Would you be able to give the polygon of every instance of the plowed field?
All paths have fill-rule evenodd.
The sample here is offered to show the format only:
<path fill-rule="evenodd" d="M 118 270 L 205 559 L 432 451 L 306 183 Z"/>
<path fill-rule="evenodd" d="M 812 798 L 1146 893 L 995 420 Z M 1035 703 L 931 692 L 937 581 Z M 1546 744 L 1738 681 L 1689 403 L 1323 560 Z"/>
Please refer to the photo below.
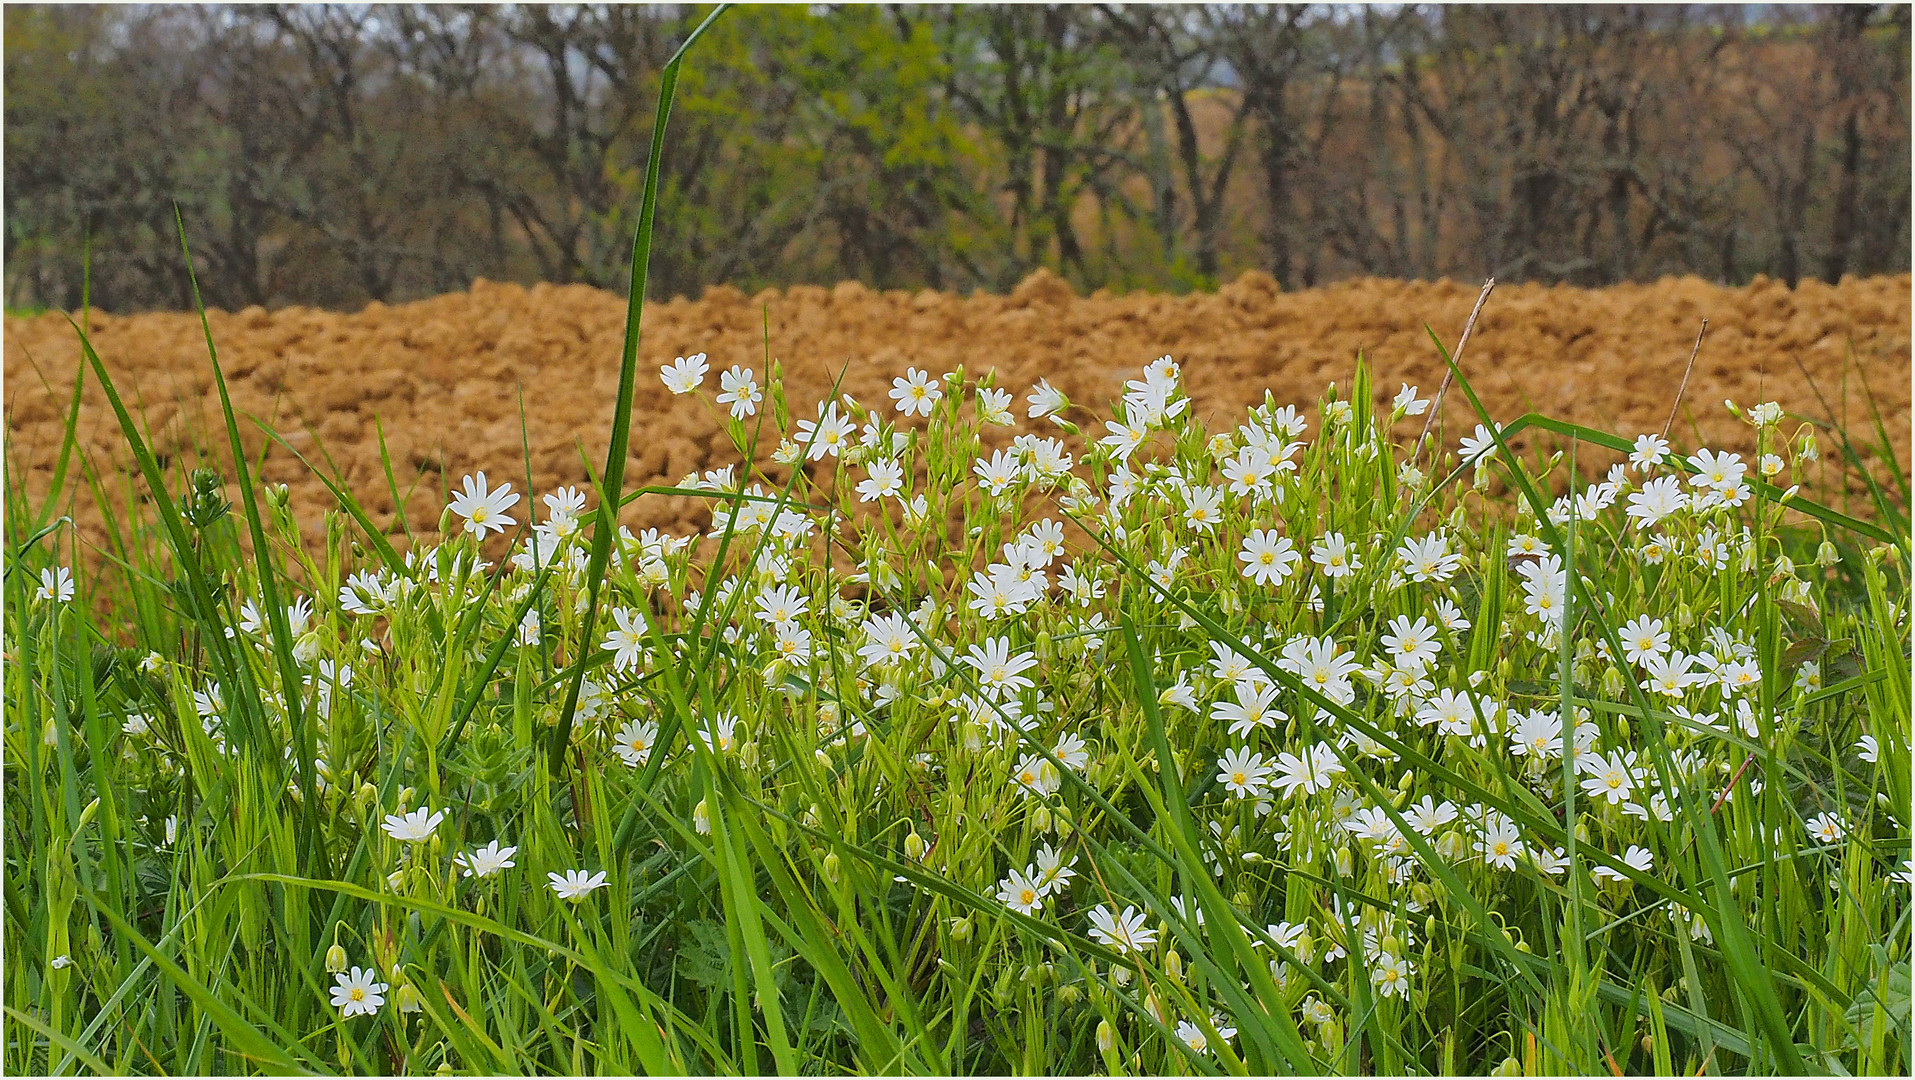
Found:
<path fill-rule="evenodd" d="M 645 317 L 627 486 L 671 480 L 735 458 L 712 410 L 666 392 L 657 367 L 678 355 L 706 351 L 715 374 L 735 362 L 765 373 L 767 352 L 781 364 L 793 415 L 808 415 L 842 368 L 844 390 L 862 402 L 889 405 L 884 390 L 906 368 L 995 370 L 1019 396 L 1041 376 L 1100 413 L 1144 363 L 1168 352 L 1179 360 L 1199 414 L 1231 419 L 1271 390 L 1279 401 L 1311 406 L 1330 381 L 1347 386 L 1359 350 L 1372 361 L 1380 404 L 1405 380 L 1432 394 L 1444 370 L 1424 323 L 1453 347 L 1479 290 L 1469 283 L 1357 280 L 1305 292 L 1281 292 L 1269 277 L 1250 273 L 1213 294 L 1082 296 L 1042 271 L 1007 296 L 872 291 L 853 283 L 745 295 L 727 288 L 651 306 Z M 616 385 L 625 305 L 617 296 L 588 288 L 480 283 L 467 292 L 346 314 L 299 308 L 211 314 L 211 326 L 237 409 L 272 425 L 315 461 L 321 448 L 380 521 L 395 513 L 379 461 L 378 421 L 415 529 L 437 525 L 445 486 L 477 468 L 523 487 L 527 452 L 538 489 L 584 480 L 584 458 L 602 465 Z M 1866 381 L 1905 469 L 1909 460 L 1911 279 L 1906 275 L 1786 288 L 1775 281 L 1727 289 L 1689 278 L 1595 290 L 1524 285 L 1497 287 L 1464 354 L 1464 367 L 1489 409 L 1503 422 L 1531 409 L 1629 435 L 1664 428 L 1701 319 L 1710 326 L 1670 436 L 1680 446 L 1750 447 L 1751 432 L 1722 407 L 1774 399 L 1802 415 L 1846 417 L 1858 434 L 1871 428 L 1862 383 Z M 153 443 L 171 464 L 187 463 L 221 415 L 196 315 L 93 316 L 91 337 L 126 399 L 143 407 Z M 80 350 L 61 315 L 6 318 L 5 364 L 9 458 L 36 494 L 47 489 Z M 81 444 L 101 463 L 130 461 L 104 396 L 89 377 L 80 419 Z M 329 498 L 322 484 L 281 448 L 266 455 L 265 477 L 291 485 L 300 519 L 314 528 Z M 632 524 L 686 528 L 709 519 L 695 499 L 642 498 L 625 515 Z M 1459 393 L 1446 406 L 1449 446 L 1474 423 Z M 77 515 L 89 540 L 104 535 L 83 498 Z M 265 440 L 249 427 L 245 440 L 256 455 Z M 1804 372 L 1830 401 L 1820 405 Z"/>

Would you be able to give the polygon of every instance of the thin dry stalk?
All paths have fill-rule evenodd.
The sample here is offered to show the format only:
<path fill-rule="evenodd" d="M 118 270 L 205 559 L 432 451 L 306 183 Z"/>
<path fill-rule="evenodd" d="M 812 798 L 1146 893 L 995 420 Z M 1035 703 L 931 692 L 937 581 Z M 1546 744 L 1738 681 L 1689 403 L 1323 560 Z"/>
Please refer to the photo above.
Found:
<path fill-rule="evenodd" d="M 1701 344 L 1708 325 L 1706 317 L 1702 322 L 1690 357 L 1668 418 L 1661 434 L 1665 440 L 1674 420 L 1698 355 Z"/>
<path fill-rule="evenodd" d="M 1453 364 L 1460 366 L 1464 351 L 1480 313 L 1495 285 L 1495 278 L 1488 278 L 1485 283 L 1473 308 L 1460 339 L 1452 355 Z M 1415 462 L 1423 450 L 1434 421 L 1440 413 L 1444 398 L 1453 380 L 1454 368 L 1446 372 L 1432 405 L 1410 461 Z"/>

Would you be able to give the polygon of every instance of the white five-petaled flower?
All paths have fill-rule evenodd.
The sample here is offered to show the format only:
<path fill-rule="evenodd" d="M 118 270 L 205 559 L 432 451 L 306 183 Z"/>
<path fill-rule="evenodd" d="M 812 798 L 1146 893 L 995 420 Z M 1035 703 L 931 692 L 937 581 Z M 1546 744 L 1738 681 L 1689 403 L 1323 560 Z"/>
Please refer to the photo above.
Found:
<path fill-rule="evenodd" d="M 503 483 L 495 489 L 488 490 L 485 473 L 481 470 L 474 475 L 466 475 L 462 481 L 463 491 L 453 499 L 449 507 L 453 513 L 464 519 L 467 531 L 482 541 L 490 531 L 503 532 L 516 523 L 506 512 L 520 501 L 520 496 L 512 491 L 510 483 Z"/>
<path fill-rule="evenodd" d="M 620 671 L 627 671 L 637 666 L 643 653 L 645 626 L 643 613 L 621 607 L 615 607 L 612 612 L 617 628 L 608 631 L 600 647 L 614 653 L 614 669 Z"/>
<path fill-rule="evenodd" d="M 828 455 L 836 457 L 855 428 L 855 422 L 849 417 L 839 413 L 836 401 L 820 404 L 818 420 L 802 420 L 797 423 L 793 438 L 800 450 L 809 447 L 805 454 L 811 460 L 819 460 Z"/>
<path fill-rule="evenodd" d="M 1832 813 L 1825 812 L 1805 821 L 1805 828 L 1811 838 L 1824 844 L 1838 843 L 1846 837 L 1847 829 L 1839 817 Z"/>
<path fill-rule="evenodd" d="M 1727 491 L 1740 485 L 1746 470 L 1746 464 L 1741 461 L 1739 455 L 1732 453 L 1717 453 L 1705 448 L 1688 458 L 1688 463 L 1697 471 L 1689 477 L 1690 486 L 1703 487 L 1718 491 Z"/>
<path fill-rule="evenodd" d="M 335 975 L 335 986 L 331 990 L 331 1003 L 342 1010 L 342 1016 L 348 1018 L 360 1015 L 375 1015 L 382 1006 L 387 984 L 376 981 L 377 974 L 376 970 L 353 967 L 349 973 L 342 972 Z"/>
<path fill-rule="evenodd" d="M 70 571 L 64 567 L 43 569 L 40 575 L 41 585 L 35 594 L 39 600 L 59 603 L 64 603 L 72 600 L 75 594 L 75 587 Z"/>
<path fill-rule="evenodd" d="M 1488 456 L 1495 448 L 1496 444 L 1494 434 L 1485 426 L 1478 423 L 1473 434 L 1462 438 L 1459 451 L 1465 465 L 1474 465 L 1480 469 L 1487 463 Z"/>
<path fill-rule="evenodd" d="M 518 849 L 515 845 L 501 848 L 496 839 L 484 847 L 455 856 L 454 861 L 463 871 L 464 876 L 483 878 L 491 876 L 516 865 L 511 859 Z"/>
<path fill-rule="evenodd" d="M 1648 873 L 1653 867 L 1653 854 L 1639 845 L 1632 845 L 1626 851 L 1621 861 L 1629 868 L 1641 873 Z M 1623 881 L 1628 879 L 1622 872 L 1603 865 L 1592 866 L 1592 877 L 1599 881 Z"/>
<path fill-rule="evenodd" d="M 1370 971 L 1370 979 L 1373 987 L 1380 996 L 1406 998 L 1409 993 L 1409 982 L 1412 971 L 1410 963 L 1407 958 L 1400 959 L 1385 951 L 1377 954 Z"/>
<path fill-rule="evenodd" d="M 1242 571 L 1243 575 L 1261 586 L 1280 583 L 1290 575 L 1302 558 L 1289 539 L 1272 530 L 1254 529 L 1247 535 L 1238 554 L 1239 560 L 1245 564 Z"/>
<path fill-rule="evenodd" d="M 1328 743 L 1320 741 L 1316 745 L 1304 747 L 1299 754 L 1281 753 L 1275 763 L 1276 778 L 1274 784 L 1287 799 L 1300 791 L 1306 795 L 1313 795 L 1327 789 L 1334 781 L 1335 776 L 1346 770 Z"/>
<path fill-rule="evenodd" d="M 866 462 L 867 479 L 861 481 L 855 486 L 862 502 L 875 501 L 887 496 L 897 497 L 903 489 L 903 466 L 894 458 L 877 458 Z"/>
<path fill-rule="evenodd" d="M 999 901 L 1020 914 L 1034 915 L 1043 907 L 1045 892 L 1024 871 L 1012 870 L 1000 884 L 997 893 Z"/>
<path fill-rule="evenodd" d="M 1393 410 L 1400 410 L 1405 417 L 1421 415 L 1429 409 L 1430 402 L 1417 396 L 1419 388 L 1403 382 L 1402 388 L 1393 400 Z"/>
<path fill-rule="evenodd" d="M 1389 625 L 1390 632 L 1382 635 L 1381 642 L 1392 654 L 1397 666 L 1421 671 L 1432 664 L 1441 650 L 1441 643 L 1436 640 L 1435 628 L 1424 618 L 1419 616 L 1412 625 L 1407 616 L 1396 616 Z"/>
<path fill-rule="evenodd" d="M 1340 532 L 1324 534 L 1312 547 L 1311 558 L 1313 563 L 1320 567 L 1326 577 L 1337 578 L 1350 576 L 1363 567 L 1356 553 L 1352 550 L 1352 546 Z"/>
<path fill-rule="evenodd" d="M 381 827 L 392 839 L 412 843 L 423 843 L 429 839 L 446 816 L 446 811 L 432 812 L 422 807 L 401 815 L 387 815 Z"/>
<path fill-rule="evenodd" d="M 730 406 L 730 414 L 734 419 L 742 420 L 755 414 L 758 403 L 762 400 L 762 392 L 756 382 L 754 372 L 750 369 L 734 366 L 720 376 L 721 393 L 715 398 L 718 404 Z"/>
<path fill-rule="evenodd" d="M 907 376 L 894 378 L 892 389 L 887 393 L 895 402 L 898 410 L 906 415 L 929 416 L 935 405 L 944 395 L 939 386 L 940 380 L 932 380 L 925 371 L 914 368 L 907 368 Z"/>
<path fill-rule="evenodd" d="M 678 357 L 670 364 L 661 367 L 661 380 L 673 395 L 682 395 L 691 392 L 701 385 L 708 368 L 706 354 L 701 352 L 688 357 Z"/>
<path fill-rule="evenodd" d="M 991 700 L 998 700 L 1005 694 L 1031 688 L 1034 683 L 1023 672 L 1037 663 L 1035 656 L 1027 652 L 1012 654 L 1009 638 L 999 637 L 986 640 L 982 645 L 973 644 L 961 661 L 976 670 L 981 687 Z"/>
<path fill-rule="evenodd" d="M 1147 915 L 1128 904 L 1120 915 L 1112 907 L 1100 906 L 1089 913 L 1093 938 L 1122 952 L 1140 952 L 1156 942 L 1157 931 L 1146 926 Z"/>
<path fill-rule="evenodd" d="M 1026 398 L 1030 405 L 1026 415 L 1032 419 L 1055 414 L 1068 405 L 1068 399 L 1063 393 L 1050 386 L 1047 380 L 1041 380 Z"/>
<path fill-rule="evenodd" d="M 1659 435 L 1644 434 L 1638 436 L 1634 443 L 1634 449 L 1630 456 L 1631 466 L 1639 472 L 1646 472 L 1663 461 L 1669 450 L 1669 443 Z"/>
<path fill-rule="evenodd" d="M 645 764 L 658 735 L 658 724 L 649 721 L 631 720 L 615 735 L 614 750 L 627 765 L 635 768 Z"/>
<path fill-rule="evenodd" d="M 1631 664 L 1646 664 L 1649 659 L 1662 656 L 1668 649 L 1671 637 L 1664 629 L 1664 621 L 1643 615 L 1623 625 L 1618 632 L 1627 658 Z"/>
<path fill-rule="evenodd" d="M 1261 754 L 1251 752 L 1248 748 L 1234 748 L 1224 753 L 1218 763 L 1218 779 L 1235 798 L 1255 798 L 1265 791 L 1270 768 L 1263 760 Z"/>
<path fill-rule="evenodd" d="M 1682 492 L 1679 480 L 1671 475 L 1650 480 L 1640 490 L 1629 494 L 1625 514 L 1643 529 L 1652 527 L 1664 519 L 1686 508 L 1689 504 L 1688 496 Z"/>
<path fill-rule="evenodd" d="M 1606 798 L 1612 805 L 1626 800 L 1636 785 L 1636 778 L 1621 750 L 1607 756 L 1593 752 L 1585 756 L 1579 756 L 1578 764 L 1582 772 L 1587 774 L 1581 785 L 1585 792 L 1595 798 Z"/>
<path fill-rule="evenodd" d="M 869 617 L 863 625 L 867 641 L 858 652 L 867 665 L 902 660 L 917 648 L 919 644 L 904 616 L 895 612 Z"/>
<path fill-rule="evenodd" d="M 577 901 L 606 884 L 606 874 L 602 871 L 595 874 L 576 869 L 566 871 L 562 874 L 555 872 L 548 872 L 549 886 L 559 898 Z"/>

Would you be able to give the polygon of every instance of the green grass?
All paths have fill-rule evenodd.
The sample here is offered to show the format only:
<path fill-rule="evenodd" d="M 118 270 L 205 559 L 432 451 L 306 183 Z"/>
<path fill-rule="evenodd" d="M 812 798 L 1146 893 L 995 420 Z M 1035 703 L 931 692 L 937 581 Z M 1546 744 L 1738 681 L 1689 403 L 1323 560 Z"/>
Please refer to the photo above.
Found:
<path fill-rule="evenodd" d="M 304 543 L 282 492 L 258 485 L 230 405 L 199 469 L 161 469 L 89 344 L 82 382 L 115 410 L 140 476 L 129 479 L 77 443 L 77 389 L 49 493 L 31 498 L 11 461 L 6 482 L 4 1064 L 10 1072 L 1648 1073 L 1908 1072 L 1909 1028 L 1909 630 L 1907 477 L 1875 485 L 1867 520 L 1800 499 L 1787 485 L 1821 445 L 1859 462 L 1849 438 L 1796 416 L 1748 415 L 1775 475 L 1719 484 L 1738 503 L 1707 505 L 1686 452 L 1588 485 L 1576 464 L 1633 450 L 1631 439 L 1529 415 L 1483 433 L 1481 465 L 1409 456 L 1421 418 L 1376 411 L 1360 358 L 1348 397 L 1324 396 L 1315 431 L 1273 401 L 1218 432 L 1196 419 L 1162 364 L 1111 412 L 1061 404 L 1055 436 L 1006 451 L 990 371 L 925 379 L 926 414 L 831 400 L 870 432 L 797 428 L 820 404 L 787 401 L 772 374 L 752 415 L 727 414 L 706 374 L 680 400 L 726 426 L 739 466 L 667 487 L 624 487 L 641 305 L 632 303 L 607 466 L 578 502 L 518 490 L 486 563 L 464 502 L 435 548 L 374 519 L 336 478 L 322 545 Z M 609 509 L 669 494 L 709 499 L 715 527 L 700 536 L 617 535 Z M 1639 647 L 1646 619 L 1709 676 L 1669 694 Z M 332 1002 L 342 963 L 387 985 L 378 1008 L 350 1017 Z M 667 107 L 661 106 L 631 285 L 641 297 Z M 1650 526 L 1625 513 L 1662 476 L 1692 502 Z M 1584 752 L 1529 745 L 1551 716 L 1575 718 Z M 106 550 L 81 552 L 69 519 L 92 506 L 105 516 Z M 1519 457 L 1505 438 L 1529 426 L 1561 439 L 1564 455 Z M 514 848 L 511 867 L 471 877 L 456 863 L 491 842 Z M 576 901 L 548 886 L 548 873 L 604 874 Z M 1147 428 L 1124 468 L 1107 418 Z M 418 841 L 393 815 L 442 812 Z M 43 585 L 61 567 L 79 576 L 71 599 Z M 1142 913 L 1127 941 L 1108 918 Z"/>

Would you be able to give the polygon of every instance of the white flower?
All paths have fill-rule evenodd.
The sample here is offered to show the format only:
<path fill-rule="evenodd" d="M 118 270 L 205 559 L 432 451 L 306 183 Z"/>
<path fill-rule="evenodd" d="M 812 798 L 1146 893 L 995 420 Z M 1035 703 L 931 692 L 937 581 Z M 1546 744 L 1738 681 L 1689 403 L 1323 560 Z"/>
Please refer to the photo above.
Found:
<path fill-rule="evenodd" d="M 1645 664 L 1649 659 L 1662 656 L 1669 648 L 1670 636 L 1664 629 L 1664 621 L 1643 615 L 1623 625 L 1618 632 L 1628 661 L 1633 664 Z"/>
<path fill-rule="evenodd" d="M 1070 861 L 1047 843 L 1035 855 L 1033 868 L 1035 872 L 1033 879 L 1043 894 L 1062 893 L 1076 873 L 1070 866 Z"/>
<path fill-rule="evenodd" d="M 1291 574 L 1301 558 L 1289 539 L 1280 535 L 1274 530 L 1255 529 L 1247 535 L 1238 554 L 1239 560 L 1245 564 L 1242 571 L 1243 575 L 1261 586 L 1280 583 Z"/>
<path fill-rule="evenodd" d="M 512 492 L 510 483 L 502 483 L 498 488 L 488 491 L 485 473 L 481 470 L 474 475 L 466 475 L 462 481 L 463 490 L 451 503 L 448 509 L 465 520 L 466 530 L 482 541 L 491 530 L 502 533 L 516 521 L 505 512 L 518 503 L 521 496 Z"/>
<path fill-rule="evenodd" d="M 392 839 L 414 843 L 422 843 L 429 839 L 446 816 L 446 811 L 431 812 L 422 807 L 402 815 L 387 815 L 381 827 Z"/>
<path fill-rule="evenodd" d="M 1705 448 L 1688 458 L 1688 463 L 1697 470 L 1689 479 L 1691 486 L 1704 487 L 1719 491 L 1726 491 L 1740 485 L 1747 467 L 1740 460 L 1739 455 L 1732 453 L 1716 453 Z"/>
<path fill-rule="evenodd" d="M 1582 789 L 1593 798 L 1606 798 L 1612 805 L 1623 802 L 1635 787 L 1636 777 L 1623 753 L 1619 751 L 1607 756 L 1593 752 L 1577 759 L 1579 770 L 1588 775 L 1581 782 Z"/>
<path fill-rule="evenodd" d="M 1303 748 L 1300 754 L 1281 753 L 1275 764 L 1277 775 L 1274 784 L 1287 799 L 1300 791 L 1307 795 L 1313 795 L 1327 789 L 1334 781 L 1336 775 L 1345 771 L 1330 745 L 1320 741 L 1313 746 Z"/>
<path fill-rule="evenodd" d="M 1407 958 L 1399 959 L 1387 951 L 1377 954 L 1370 971 L 1370 979 L 1373 987 L 1380 996 L 1406 998 L 1409 993 L 1409 980 L 1413 970 Z"/>
<path fill-rule="evenodd" d="M 1278 724 L 1290 718 L 1284 711 L 1272 707 L 1277 692 L 1274 686 L 1260 678 L 1245 678 L 1236 682 L 1233 688 L 1236 702 L 1220 701 L 1212 705 L 1210 714 L 1212 719 L 1228 722 L 1230 734 L 1241 736 L 1247 735 L 1258 726 L 1274 731 Z"/>
<path fill-rule="evenodd" d="M 1871 735 L 1863 734 L 1854 748 L 1862 761 L 1872 764 L 1877 763 L 1879 755 L 1879 745 L 1877 739 Z"/>
<path fill-rule="evenodd" d="M 1048 759 L 1036 754 L 1031 754 L 1020 759 L 1013 777 L 1014 781 L 1030 795 L 1042 798 L 1054 794 L 1061 785 L 1061 778 L 1056 768 Z"/>
<path fill-rule="evenodd" d="M 376 1014 L 384 1002 L 383 994 L 388 989 L 387 984 L 375 981 L 377 971 L 355 967 L 348 973 L 342 972 L 335 975 L 336 982 L 331 991 L 331 1004 L 341 1009 L 343 1017 Z"/>
<path fill-rule="evenodd" d="M 1034 915 L 1043 907 L 1045 892 L 1022 871 L 1013 870 L 1000 884 L 997 891 L 997 899 L 1011 909 L 1025 915 Z"/>
<path fill-rule="evenodd" d="M 1648 873 L 1653 868 L 1653 856 L 1649 851 L 1638 845 L 1631 845 L 1621 859 L 1626 866 L 1641 873 Z M 1591 868 L 1592 877 L 1599 881 L 1623 881 L 1627 879 L 1621 872 L 1606 866 L 1598 865 Z"/>
<path fill-rule="evenodd" d="M 567 870 L 562 874 L 555 872 L 548 872 L 549 886 L 559 898 L 575 901 L 580 899 L 606 884 L 606 873 L 601 871 L 595 874 L 582 870 Z"/>
<path fill-rule="evenodd" d="M 1515 824 L 1498 814 L 1497 819 L 1487 825 L 1478 843 L 1478 850 L 1483 854 L 1486 863 L 1500 869 L 1513 869 L 1524 850 Z"/>
<path fill-rule="evenodd" d="M 1155 943 L 1157 934 L 1155 929 L 1146 927 L 1147 915 L 1128 904 L 1120 915 L 1112 907 L 1100 906 L 1089 913 L 1092 937 L 1100 943 L 1111 946 L 1122 952 L 1140 952 Z"/>
<path fill-rule="evenodd" d="M 678 357 L 672 363 L 661 367 L 661 380 L 673 395 L 682 395 L 688 393 L 700 386 L 707 371 L 706 354 L 701 352 L 688 357 Z"/>
<path fill-rule="evenodd" d="M 501 848 L 497 840 L 493 840 L 489 844 L 470 853 L 462 853 L 454 857 L 454 863 L 463 870 L 464 876 L 484 878 L 516 865 L 511 859 L 518 849 L 515 845 Z"/>
<path fill-rule="evenodd" d="M 53 957 L 49 962 L 49 966 L 56 970 L 64 969 L 70 966 L 72 961 L 69 954 L 63 954 Z"/>
<path fill-rule="evenodd" d="M 907 377 L 894 377 L 892 389 L 887 393 L 896 403 L 896 408 L 907 416 L 916 415 L 928 417 L 936 404 L 944 395 L 939 386 L 940 380 L 932 380 L 925 371 L 914 368 L 907 368 Z"/>
<path fill-rule="evenodd" d="M 862 502 L 875 501 L 887 496 L 898 496 L 902 490 L 903 473 L 901 464 L 893 458 L 880 458 L 866 462 L 867 479 L 861 481 L 855 486 Z"/>
<path fill-rule="evenodd" d="M 917 648 L 919 644 L 903 616 L 894 612 L 868 618 L 862 626 L 867 640 L 858 652 L 867 665 L 902 660 Z"/>
<path fill-rule="evenodd" d="M 1012 394 L 1007 391 L 981 387 L 977 391 L 977 413 L 982 422 L 998 426 L 1008 426 L 1014 422 L 1014 417 L 1011 411 L 1013 400 Z"/>
<path fill-rule="evenodd" d="M 1189 1020 L 1179 1020 L 1175 1032 L 1177 1038 L 1188 1046 L 1194 1052 L 1201 1054 L 1207 1050 L 1208 1042 L 1207 1038 L 1199 1027 Z"/>
<path fill-rule="evenodd" d="M 39 600 L 60 603 L 71 601 L 75 594 L 75 587 L 70 571 L 64 567 L 44 569 L 40 574 L 41 586 L 35 593 Z"/>
<path fill-rule="evenodd" d="M 1060 736 L 1052 749 L 1052 754 L 1063 766 L 1080 772 L 1088 767 L 1090 759 L 1085 742 L 1080 736 L 1068 733 Z"/>
<path fill-rule="evenodd" d="M 1187 524 L 1192 528 L 1205 533 L 1211 533 L 1222 517 L 1221 505 L 1223 493 L 1220 489 L 1207 486 L 1193 487 L 1188 493 L 1184 517 Z"/>
<path fill-rule="evenodd" d="M 1848 830 L 1839 817 L 1831 813 L 1824 812 L 1806 821 L 1805 826 L 1810 838 L 1824 844 L 1835 844 L 1844 839 Z"/>
<path fill-rule="evenodd" d="M 1263 760 L 1261 754 L 1250 752 L 1248 748 L 1235 748 L 1225 752 L 1218 762 L 1218 779 L 1235 798 L 1254 798 L 1264 792 L 1269 773 L 1269 767 Z"/>
<path fill-rule="evenodd" d="M 1480 468 L 1487 463 L 1487 457 L 1496 448 L 1495 437 L 1485 425 L 1478 424 L 1472 436 L 1465 436 L 1461 441 L 1459 452 L 1465 465 L 1474 465 Z"/>
<path fill-rule="evenodd" d="M 839 414 L 836 401 L 820 404 L 818 421 L 802 420 L 796 424 L 794 438 L 799 448 L 809 447 L 806 456 L 811 460 L 819 460 L 828 455 L 837 456 L 856 426 L 852 418 Z"/>
<path fill-rule="evenodd" d="M 752 370 L 734 366 L 720 376 L 721 393 L 715 399 L 718 404 L 730 406 L 730 414 L 734 419 L 741 420 L 755 414 L 758 403 L 762 400 L 762 393 L 755 380 L 755 375 Z"/>
<path fill-rule="evenodd" d="M 1405 573 L 1415 582 L 1446 582 L 1462 565 L 1462 555 L 1449 553 L 1447 536 L 1439 532 L 1419 539 L 1406 539 L 1398 550 L 1397 555 L 1402 561 Z"/>
<path fill-rule="evenodd" d="M 635 610 L 621 607 L 614 607 L 612 612 L 617 628 L 608 631 L 600 647 L 614 653 L 614 670 L 627 671 L 638 666 L 643 652 L 644 644 L 645 624 L 643 615 Z"/>
<path fill-rule="evenodd" d="M 1634 450 L 1630 456 L 1631 466 L 1639 472 L 1646 472 L 1663 461 L 1669 450 L 1669 443 L 1659 435 L 1644 434 L 1637 437 L 1634 443 Z"/>
<path fill-rule="evenodd" d="M 1352 575 L 1363 566 L 1350 544 L 1340 532 L 1332 532 L 1321 537 L 1312 547 L 1311 559 L 1323 572 L 1326 577 L 1339 578 Z"/>
<path fill-rule="evenodd" d="M 1389 625 L 1390 632 L 1381 636 L 1381 643 L 1392 653 L 1394 664 L 1419 671 L 1431 665 L 1441 650 L 1441 643 L 1435 639 L 1435 628 L 1420 616 L 1413 625 L 1407 616 L 1396 616 Z"/>
<path fill-rule="evenodd" d="M 1689 506 L 1689 497 L 1680 490 L 1680 481 L 1675 476 L 1663 476 L 1650 481 L 1639 490 L 1628 495 L 1625 514 L 1641 528 L 1647 529 Z"/>
<path fill-rule="evenodd" d="M 618 731 L 615 737 L 614 750 L 627 765 L 636 768 L 645 764 L 658 736 L 658 724 L 647 721 L 631 720 Z"/>
<path fill-rule="evenodd" d="M 1393 411 L 1399 411 L 1406 416 L 1422 415 L 1429 407 L 1430 401 L 1417 398 L 1419 387 L 1403 383 L 1398 395 L 1393 399 Z"/>
<path fill-rule="evenodd" d="M 1069 406 L 1068 398 L 1060 391 L 1050 386 L 1047 380 L 1041 380 L 1026 398 L 1030 405 L 1026 415 L 1032 419 L 1055 414 Z"/>

